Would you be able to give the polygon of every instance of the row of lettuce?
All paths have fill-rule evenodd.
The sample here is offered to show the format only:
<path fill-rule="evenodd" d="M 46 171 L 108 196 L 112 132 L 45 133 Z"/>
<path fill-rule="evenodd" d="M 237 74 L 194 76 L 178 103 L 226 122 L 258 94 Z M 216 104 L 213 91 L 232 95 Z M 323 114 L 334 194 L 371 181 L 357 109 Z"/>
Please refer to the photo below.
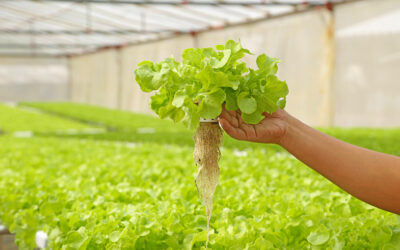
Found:
<path fill-rule="evenodd" d="M 0 134 L 29 131 L 33 134 L 50 136 L 67 137 L 120 141 L 153 142 L 169 144 L 188 145 L 193 146 L 193 132 L 180 125 L 167 120 L 162 120 L 150 115 L 140 114 L 119 110 L 83 104 L 63 102 L 65 103 L 43 103 L 36 102 L 32 103 L 20 103 L 16 106 L 11 106 L 0 104 Z M 400 138 L 400 128 L 386 129 L 356 128 L 319 128 L 320 130 L 345 141 L 372 149 L 393 154 L 400 155 L 400 148 L 392 144 L 393 138 Z M 243 149 L 250 148 L 264 148 L 265 146 L 261 145 L 237 141 L 225 136 L 224 141 L 224 147 Z"/>
<path fill-rule="evenodd" d="M 196 170 L 192 158 L 192 132 L 176 125 L 153 117 L 80 104 L 60 103 L 26 103 L 15 107 L 0 105 L 0 129 L 5 131 L 0 138 L 0 220 L 11 232 L 16 234 L 16 242 L 21 250 L 35 248 L 35 233 L 41 229 L 49 235 L 49 249 L 201 249 L 206 241 L 204 212 L 193 181 Z M 226 138 L 221 164 L 221 181 L 215 195 L 214 214 L 211 223 L 210 249 L 400 249 L 400 217 L 372 207 L 350 196 L 325 179 L 318 175 L 278 147 L 245 143 Z M 331 129 L 324 131 L 350 142 L 384 152 L 400 155 L 399 129 Z M 59 133 L 60 130 L 86 131 L 91 128 L 104 128 L 104 133 Z M 35 136 L 28 138 L 16 138 L 12 133 L 17 131 L 33 131 Z"/>
<path fill-rule="evenodd" d="M 41 229 L 49 235 L 49 248 L 54 249 L 201 249 L 205 242 L 205 215 L 192 178 L 196 171 L 192 159 L 192 147 L 151 143 L 140 144 L 105 141 L 37 137 L 31 138 L 17 138 L 2 136 L 0 140 L 0 170 L 2 177 L 0 184 L 0 219 L 15 236 L 19 249 L 31 249 L 35 247 L 34 235 Z M 213 218 L 211 224 L 210 248 L 215 249 L 304 249 L 311 247 L 326 249 L 382 249 L 396 249 L 400 244 L 400 224 L 399 217 L 372 207 L 350 196 L 285 153 L 272 150 L 257 149 L 237 152 L 231 149 L 224 149 L 221 161 L 221 181 L 216 193 Z"/>
<path fill-rule="evenodd" d="M 24 137 L 34 135 L 46 136 L 67 137 L 102 140 L 144 142 L 142 143 L 152 142 L 168 144 L 187 145 L 193 146 L 193 131 L 189 130 L 180 124 L 176 124 L 168 120 L 162 120 L 156 117 L 150 115 L 134 113 L 115 109 L 111 109 L 83 104 L 73 103 L 21 103 L 16 106 L 11 106 L 0 104 L 0 134 L 13 134 L 19 137 Z M 252 145 L 249 143 L 239 143 L 231 138 L 225 136 L 225 146 L 242 149 L 250 147 L 260 147 L 260 145 Z"/>

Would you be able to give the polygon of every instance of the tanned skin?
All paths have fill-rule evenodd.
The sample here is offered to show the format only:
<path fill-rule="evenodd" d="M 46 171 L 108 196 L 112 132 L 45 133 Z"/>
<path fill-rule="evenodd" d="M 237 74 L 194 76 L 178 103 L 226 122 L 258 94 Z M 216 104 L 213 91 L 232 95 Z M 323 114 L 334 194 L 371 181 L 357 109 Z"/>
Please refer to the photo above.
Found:
<path fill-rule="evenodd" d="M 400 215 L 400 157 L 373 151 L 344 142 L 323 133 L 305 124 L 292 116 L 284 110 L 279 109 L 271 115 L 266 113 L 266 118 L 256 125 L 250 125 L 243 122 L 239 111 L 228 111 L 224 108 L 220 116 L 220 125 L 229 135 L 235 139 L 261 143 L 273 143 L 281 146 L 298 159 L 325 177 L 350 194 L 361 200 L 381 209 L 395 213 Z"/>

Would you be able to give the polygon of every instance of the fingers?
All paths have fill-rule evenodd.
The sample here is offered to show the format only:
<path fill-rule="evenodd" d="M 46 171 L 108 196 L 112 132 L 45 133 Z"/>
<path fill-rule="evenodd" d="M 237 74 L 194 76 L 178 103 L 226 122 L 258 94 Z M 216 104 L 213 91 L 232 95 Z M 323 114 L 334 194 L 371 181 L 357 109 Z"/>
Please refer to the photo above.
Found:
<path fill-rule="evenodd" d="M 232 137 L 236 139 L 241 139 L 245 138 L 245 134 L 243 130 L 233 126 L 228 120 L 222 117 L 222 118 L 219 119 L 220 125 L 226 132 L 228 134 Z"/>
<path fill-rule="evenodd" d="M 221 127 L 230 135 L 234 133 L 235 132 L 235 128 L 231 125 L 229 121 L 224 118 L 221 117 L 219 121 Z"/>
<path fill-rule="evenodd" d="M 239 124 L 238 120 L 236 116 L 236 111 L 229 111 L 225 109 L 225 106 L 223 106 L 222 113 L 221 111 L 220 117 L 226 120 L 234 126 L 237 127 L 239 126 Z"/>
<path fill-rule="evenodd" d="M 228 110 L 226 109 L 224 105 L 223 109 L 226 110 L 227 113 L 234 117 L 236 117 L 239 111 L 240 112 L 239 110 L 232 110 L 234 111 Z"/>

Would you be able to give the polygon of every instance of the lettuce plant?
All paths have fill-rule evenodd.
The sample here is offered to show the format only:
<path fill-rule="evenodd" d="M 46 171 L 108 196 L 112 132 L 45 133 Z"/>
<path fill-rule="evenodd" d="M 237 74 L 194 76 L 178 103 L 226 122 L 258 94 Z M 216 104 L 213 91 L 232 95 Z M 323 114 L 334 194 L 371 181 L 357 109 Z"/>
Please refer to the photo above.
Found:
<path fill-rule="evenodd" d="M 263 112 L 273 113 L 279 105 L 282 109 L 285 107 L 288 88 L 285 81 L 281 81 L 276 75 L 278 68 L 278 59 L 269 57 L 264 54 L 259 55 L 256 60 L 258 69 L 250 69 L 241 59 L 247 54 L 253 55 L 249 50 L 243 48 L 240 43 L 228 40 L 225 45 L 217 45 L 215 50 L 211 48 L 190 48 L 183 51 L 181 64 L 172 58 L 168 58 L 163 61 L 156 63 L 149 61 L 142 61 L 135 70 L 136 80 L 143 92 L 157 91 L 151 98 L 151 109 L 162 118 L 168 117 L 177 122 L 183 121 L 189 128 L 196 128 L 199 124 L 199 118 L 212 119 L 218 117 L 222 110 L 222 105 L 225 101 L 227 110 L 235 110 L 240 109 L 244 121 L 249 124 L 257 124 L 264 118 Z"/>
<path fill-rule="evenodd" d="M 222 132 L 216 119 L 222 111 L 223 102 L 228 110 L 240 110 L 243 120 L 249 124 L 258 124 L 264 117 L 264 112 L 271 113 L 277 110 L 278 106 L 283 109 L 285 107 L 288 88 L 285 81 L 280 81 L 276 75 L 278 68 L 278 59 L 269 57 L 264 54 L 258 56 L 256 60 L 258 69 L 250 69 L 241 59 L 247 54 L 252 54 L 249 50 L 243 48 L 239 42 L 228 40 L 225 45 L 217 45 L 215 50 L 211 48 L 190 48 L 183 51 L 181 64 L 172 58 L 156 63 L 149 61 L 144 61 L 140 63 L 135 71 L 137 82 L 142 90 L 146 92 L 157 91 L 151 98 L 151 108 L 162 118 L 168 117 L 177 122 L 183 121 L 189 128 L 197 128 L 195 138 L 194 159 L 198 168 L 196 183 L 197 188 L 206 208 L 207 220 L 207 237 L 206 248 L 208 243 L 209 224 L 212 211 L 212 198 L 218 183 L 220 172 L 218 164 L 220 156 L 219 148 L 222 143 Z M 199 122 L 200 118 L 211 119 L 211 122 Z"/>

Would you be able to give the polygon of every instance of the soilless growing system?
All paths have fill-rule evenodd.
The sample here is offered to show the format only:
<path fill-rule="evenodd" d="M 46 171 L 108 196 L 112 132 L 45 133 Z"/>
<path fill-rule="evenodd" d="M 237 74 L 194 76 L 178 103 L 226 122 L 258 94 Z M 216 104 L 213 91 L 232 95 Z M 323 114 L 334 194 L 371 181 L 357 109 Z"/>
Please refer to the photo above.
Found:
<path fill-rule="evenodd" d="M 247 54 L 252 54 L 249 50 L 243 48 L 240 42 L 228 40 L 225 45 L 217 45 L 216 50 L 212 48 L 190 48 L 183 51 L 181 64 L 170 57 L 164 61 L 156 63 L 149 61 L 142 61 L 135 70 L 136 80 L 142 90 L 147 92 L 158 91 L 151 98 L 151 108 L 162 118 L 169 118 L 176 122 L 183 122 L 190 128 L 197 129 L 194 137 L 195 143 L 193 156 L 198 169 L 196 180 L 196 186 L 206 208 L 207 220 L 207 231 L 209 231 L 209 226 L 212 210 L 212 198 L 218 183 L 220 173 L 218 162 L 220 155 L 220 147 L 222 143 L 222 132 L 217 119 L 221 113 L 224 102 L 227 110 L 240 110 L 244 122 L 251 124 L 257 124 L 265 117 L 264 113 L 274 113 L 278 107 L 284 108 L 288 91 L 287 84 L 276 76 L 279 59 L 271 58 L 264 54 L 258 56 L 256 60 L 258 69 L 252 69 L 247 67 L 245 62 L 240 60 Z M 207 234 L 206 248 L 208 243 L 208 232 Z"/>

